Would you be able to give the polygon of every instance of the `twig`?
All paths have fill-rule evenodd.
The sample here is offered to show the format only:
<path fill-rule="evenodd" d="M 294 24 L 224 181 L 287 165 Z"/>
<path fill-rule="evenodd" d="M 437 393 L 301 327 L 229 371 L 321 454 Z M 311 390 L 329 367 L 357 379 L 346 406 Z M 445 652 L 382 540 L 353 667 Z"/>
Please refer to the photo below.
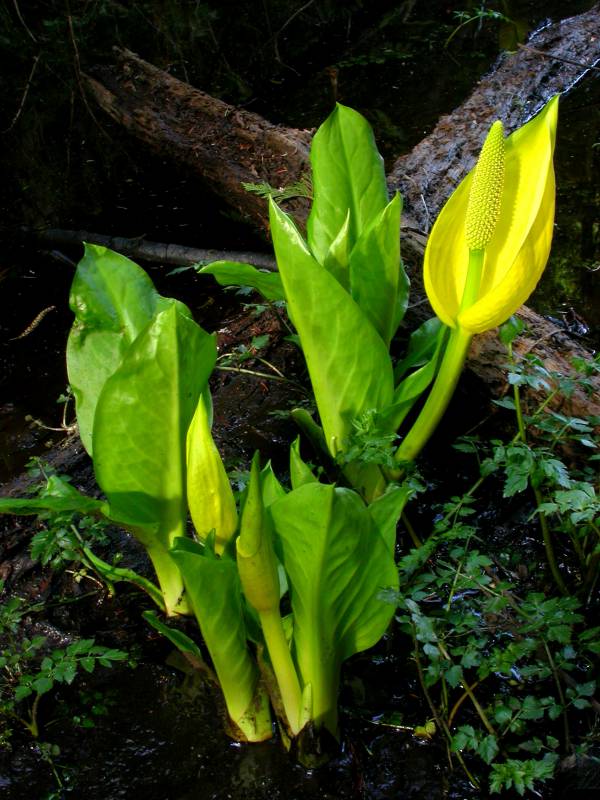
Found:
<path fill-rule="evenodd" d="M 52 311 L 56 310 L 56 306 L 52 305 L 45 308 L 37 315 L 26 329 L 22 333 L 17 336 L 10 338 L 9 341 L 16 341 L 24 338 L 34 331 L 45 317 Z"/>
<path fill-rule="evenodd" d="M 562 690 L 562 687 L 556 666 L 547 643 L 543 638 L 543 645 L 545 652 L 557 689 L 558 696 L 562 706 L 562 712 L 565 742 L 565 747 L 567 751 L 571 751 L 571 744 L 568 718 L 566 708 L 567 705 L 565 696 Z"/>
<path fill-rule="evenodd" d="M 2 131 L 2 134 L 6 134 L 10 132 L 16 124 L 20 117 L 26 102 L 26 101 L 37 66 L 41 56 L 41 51 L 34 59 L 32 67 L 17 111 L 8 127 Z"/>
<path fill-rule="evenodd" d="M 454 705 L 448 716 L 447 723 L 450 728 L 453 723 L 455 717 L 459 709 L 463 703 L 469 696 L 468 691 L 463 691 L 463 692 Z M 470 687 L 472 692 L 481 682 L 481 680 L 477 681 Z"/>
<path fill-rule="evenodd" d="M 74 32 L 73 23 L 68 0 L 67 1 L 67 18 L 70 40 L 73 47 L 74 55 L 74 63 L 76 79 L 83 103 L 91 118 L 103 135 L 110 139 L 111 138 L 104 128 L 98 121 L 88 103 L 81 77 L 81 68 L 79 52 Z"/>
<path fill-rule="evenodd" d="M 595 66 L 595 64 L 588 64 L 563 57 L 554 55 L 524 44 L 518 43 L 518 48 L 529 51 L 542 57 L 559 61 L 581 68 L 587 70 L 591 70 L 600 71 L 600 67 Z"/>
<path fill-rule="evenodd" d="M 556 559 L 551 533 L 545 513 L 539 510 L 543 502 L 543 497 L 539 486 L 535 486 L 532 481 L 531 486 L 535 497 L 536 507 L 538 510 L 538 515 L 548 564 L 557 587 L 564 596 L 568 596 L 569 592 L 565 583 L 560 573 Z M 514 384 L 513 389 L 514 402 L 518 428 L 519 437 L 524 445 L 527 445 L 527 433 L 524 421 L 520 397 L 520 390 L 518 384 Z M 514 365 L 516 363 L 514 358 L 512 344 L 509 343 L 507 348 L 510 362 Z"/>
<path fill-rule="evenodd" d="M 402 522 L 407 530 L 412 541 L 415 547 L 418 548 L 423 547 L 423 543 L 417 533 L 405 512 L 403 510 L 401 517 Z"/>
<path fill-rule="evenodd" d="M 23 27 L 33 42 L 37 43 L 37 39 L 31 31 L 25 22 L 21 14 L 19 6 L 17 0 L 13 0 L 13 3 L 17 16 Z"/>
<path fill-rule="evenodd" d="M 426 686 L 419 655 L 418 646 L 413 631 L 413 636 L 415 644 L 414 656 L 420 685 L 423 693 L 438 726 L 444 733 L 447 739 L 448 747 L 452 741 L 452 735 L 450 730 L 446 723 L 439 714 L 437 709 Z M 468 779 L 475 788 L 479 790 L 479 783 L 469 771 L 460 751 L 456 751 L 456 755 Z"/>
<path fill-rule="evenodd" d="M 307 394 L 306 390 L 298 384 L 287 378 L 275 375 L 233 366 L 224 366 L 216 365 L 215 369 L 222 371 L 246 374 L 268 380 L 284 382 L 303 394 Z"/>
<path fill-rule="evenodd" d="M 295 18 L 316 1 L 314 0 L 309 0 L 294 12 L 279 29 L 273 36 L 273 45 L 276 58 L 281 64 L 291 69 L 297 74 L 301 74 L 298 71 L 283 62 L 279 53 L 278 40 L 279 35 L 288 27 Z"/>

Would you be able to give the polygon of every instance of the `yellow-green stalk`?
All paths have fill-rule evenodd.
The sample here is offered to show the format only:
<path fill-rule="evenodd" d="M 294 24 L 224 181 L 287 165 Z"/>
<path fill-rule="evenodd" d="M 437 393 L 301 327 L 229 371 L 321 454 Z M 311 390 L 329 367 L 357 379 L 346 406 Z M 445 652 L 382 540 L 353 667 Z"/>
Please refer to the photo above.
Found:
<path fill-rule="evenodd" d="M 271 662 L 277 680 L 291 735 L 299 733 L 302 702 L 300 685 L 284 630 L 280 612 L 280 589 L 277 563 L 273 548 L 271 534 L 265 514 L 262 496 L 258 452 L 253 459 L 247 495 L 241 518 L 240 534 L 236 542 L 238 571 L 245 596 L 252 607 L 257 611 Z"/>

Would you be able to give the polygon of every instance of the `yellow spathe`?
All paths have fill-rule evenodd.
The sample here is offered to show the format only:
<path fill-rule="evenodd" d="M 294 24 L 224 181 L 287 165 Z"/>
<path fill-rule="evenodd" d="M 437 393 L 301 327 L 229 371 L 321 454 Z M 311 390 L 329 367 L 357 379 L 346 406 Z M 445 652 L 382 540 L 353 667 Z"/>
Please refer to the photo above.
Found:
<path fill-rule="evenodd" d="M 501 324 L 525 302 L 534 289 L 545 267 L 549 254 L 553 229 L 555 200 L 555 182 L 552 162 L 557 124 L 558 99 L 553 97 L 539 114 L 505 140 L 504 174 L 499 213 L 492 233 L 486 237 L 482 275 L 475 300 L 461 311 L 470 254 L 465 225 L 474 169 L 460 184 L 441 211 L 429 237 L 424 259 L 424 279 L 427 295 L 436 314 L 448 326 L 461 328 L 472 333 L 479 333 Z"/>
<path fill-rule="evenodd" d="M 199 539 L 204 540 L 213 530 L 215 534 L 215 550 L 220 555 L 237 528 L 237 513 L 235 501 L 223 463 L 212 437 L 209 415 L 204 398 L 201 396 L 187 435 L 187 495 L 190 514 Z"/>

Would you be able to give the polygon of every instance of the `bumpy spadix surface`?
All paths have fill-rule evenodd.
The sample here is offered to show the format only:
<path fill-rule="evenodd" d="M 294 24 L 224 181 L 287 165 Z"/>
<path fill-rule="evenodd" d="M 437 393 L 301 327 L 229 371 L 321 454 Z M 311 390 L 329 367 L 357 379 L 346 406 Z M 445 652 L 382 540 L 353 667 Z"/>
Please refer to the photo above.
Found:
<path fill-rule="evenodd" d="M 504 180 L 504 168 L 505 154 L 503 128 L 501 121 L 496 121 L 492 126 L 483 145 L 479 158 L 473 173 L 465 220 L 465 237 L 469 248 L 475 250 L 484 249 L 491 240 L 499 218 Z"/>
<path fill-rule="evenodd" d="M 439 318 L 450 327 L 459 326 L 473 333 L 482 332 L 502 323 L 524 303 L 532 292 L 542 274 L 550 251 L 555 208 L 555 184 L 552 160 L 556 133 L 558 97 L 554 97 L 537 116 L 505 140 L 504 176 L 499 211 L 494 211 L 496 201 L 481 201 L 480 213 L 468 212 L 476 222 L 469 224 L 469 241 L 466 232 L 467 213 L 471 188 L 476 179 L 475 169 L 464 179 L 443 208 L 430 235 L 425 255 L 424 268 L 425 287 L 431 304 Z M 485 255 L 482 275 L 477 298 L 468 308 L 460 310 L 466 279 L 470 249 L 485 249 Z M 485 225 L 479 217 L 487 214 L 494 224 Z M 497 143 L 489 147 L 493 155 L 496 151 Z M 474 191 L 473 203 L 479 202 Z"/>

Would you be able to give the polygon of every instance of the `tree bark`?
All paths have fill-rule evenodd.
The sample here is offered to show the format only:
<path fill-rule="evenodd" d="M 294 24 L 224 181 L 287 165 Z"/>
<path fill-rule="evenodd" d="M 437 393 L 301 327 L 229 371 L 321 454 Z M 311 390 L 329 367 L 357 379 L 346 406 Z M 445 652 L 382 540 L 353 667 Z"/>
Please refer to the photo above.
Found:
<path fill-rule="evenodd" d="M 233 107 L 178 80 L 126 50 L 117 50 L 115 65 L 97 70 L 94 77 L 85 76 L 88 90 L 109 115 L 149 147 L 187 167 L 263 233 L 269 228 L 265 200 L 243 190 L 242 182 L 266 182 L 278 187 L 292 184 L 309 173 L 310 132 L 272 125 L 256 114 Z M 456 185 L 473 164 L 491 118 L 502 117 L 509 132 L 527 120 L 551 95 L 569 90 L 586 72 L 595 71 L 599 56 L 600 4 L 596 4 L 589 12 L 545 27 L 515 54 L 503 54 L 490 74 L 482 79 L 467 100 L 451 114 L 442 117 L 433 132 L 408 154 L 398 158 L 388 178 L 391 190 L 401 189 L 405 201 L 402 246 L 417 295 L 412 318 L 419 320 L 431 314 L 421 292 L 418 267 L 432 219 Z M 590 353 L 556 326 L 525 307 L 520 312 L 529 329 L 516 345 L 516 353 L 534 352 L 553 370 L 566 375 L 572 372 L 571 358 L 590 358 Z M 467 366 L 487 384 L 494 396 L 506 389 L 506 353 L 493 330 L 474 338 Z M 569 412 L 576 415 L 600 414 L 598 399 L 578 389 L 569 400 Z M 285 207 L 303 226 L 310 206 L 306 198 L 293 198 Z"/>

